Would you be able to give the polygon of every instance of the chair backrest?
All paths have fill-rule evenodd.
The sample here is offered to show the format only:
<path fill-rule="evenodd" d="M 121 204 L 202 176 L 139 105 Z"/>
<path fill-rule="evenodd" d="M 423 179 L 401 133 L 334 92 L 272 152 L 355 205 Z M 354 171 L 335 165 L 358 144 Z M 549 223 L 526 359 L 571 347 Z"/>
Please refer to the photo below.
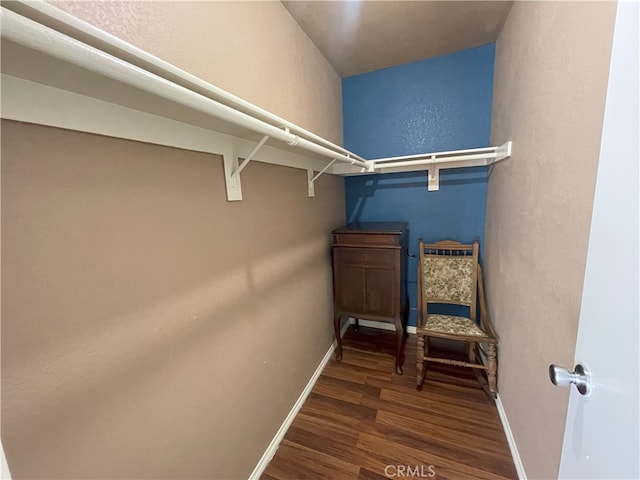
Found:
<path fill-rule="evenodd" d="M 470 318 L 476 319 L 476 311 L 478 262 L 479 244 L 476 238 L 473 244 L 462 244 L 458 242 L 447 240 L 431 244 L 426 244 L 420 239 L 420 264 L 419 269 L 422 300 L 425 306 L 431 303 L 439 303 L 463 305 L 470 307 Z"/>

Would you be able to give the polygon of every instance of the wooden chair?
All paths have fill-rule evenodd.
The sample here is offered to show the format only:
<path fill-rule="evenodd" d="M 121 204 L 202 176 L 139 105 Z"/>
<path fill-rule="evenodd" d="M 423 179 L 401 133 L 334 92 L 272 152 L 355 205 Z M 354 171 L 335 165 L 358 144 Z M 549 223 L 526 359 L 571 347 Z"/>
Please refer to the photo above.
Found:
<path fill-rule="evenodd" d="M 420 254 L 418 269 L 417 388 L 421 390 L 426 374 L 426 361 L 472 368 L 483 386 L 494 399 L 497 391 L 497 360 L 496 349 L 498 340 L 492 329 L 486 306 L 484 287 L 481 268 L 478 262 L 479 245 L 477 239 L 470 245 L 448 240 L 426 245 L 421 239 L 419 244 Z M 429 355 L 429 338 L 439 338 L 468 343 L 468 361 L 457 360 Z M 469 317 L 428 313 L 429 304 L 441 304 L 462 305 L 469 308 Z M 480 351 L 486 355 L 486 364 L 481 361 Z M 479 370 L 485 370 L 487 375 L 486 383 Z M 479 323 L 477 317 L 477 310 L 478 298 L 480 313 Z M 486 350 L 482 349 L 481 345 L 486 346 Z"/>

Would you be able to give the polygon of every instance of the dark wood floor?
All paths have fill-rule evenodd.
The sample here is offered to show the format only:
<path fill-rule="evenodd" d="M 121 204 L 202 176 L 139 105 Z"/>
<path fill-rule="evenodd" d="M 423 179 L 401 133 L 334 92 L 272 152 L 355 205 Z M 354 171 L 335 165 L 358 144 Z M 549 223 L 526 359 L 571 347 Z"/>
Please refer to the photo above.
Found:
<path fill-rule="evenodd" d="M 404 376 L 394 375 L 394 333 L 361 327 L 356 333 L 351 326 L 344 337 L 344 354 L 342 363 L 329 362 L 283 440 L 276 454 L 263 474 L 262 479 L 382 479 L 386 478 L 477 479 L 516 479 L 517 475 L 495 406 L 482 389 L 470 369 L 430 364 L 423 392 L 415 389 L 415 335 L 408 338 Z"/>

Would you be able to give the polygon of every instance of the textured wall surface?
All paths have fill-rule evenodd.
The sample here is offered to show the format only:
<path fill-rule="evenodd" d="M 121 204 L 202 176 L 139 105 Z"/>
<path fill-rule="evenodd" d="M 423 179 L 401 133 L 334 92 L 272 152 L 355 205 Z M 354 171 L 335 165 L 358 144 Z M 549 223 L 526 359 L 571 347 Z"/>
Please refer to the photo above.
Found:
<path fill-rule="evenodd" d="M 342 80 L 344 135 L 346 148 L 369 159 L 376 158 L 457 149 L 484 147 L 488 145 L 490 135 L 494 59 L 495 45 L 491 44 L 456 53 L 346 78 Z"/>
<path fill-rule="evenodd" d="M 495 325 L 501 337 L 499 356 L 499 386 L 501 397 L 529 479 L 557 478 L 569 390 L 553 387 L 548 378 L 547 369 L 550 362 L 572 367 L 573 362 L 601 132 L 616 4 L 589 2 L 515 2 L 497 43 L 494 100 L 491 138 L 495 145 L 511 139 L 515 144 L 512 158 L 496 165 L 489 174 L 485 258 L 489 304 Z"/>
<path fill-rule="evenodd" d="M 116 0 L 112 1 L 50 1 L 55 5 L 195 75 L 332 141 L 342 144 L 341 95 L 340 78 L 280 2 L 226 1 L 144 1 Z"/>
<path fill-rule="evenodd" d="M 328 232 L 344 222 L 343 179 L 325 175 L 316 182 L 316 198 L 307 198 L 305 171 L 256 163 L 243 172 L 244 201 L 226 203 L 222 161 L 216 156 L 38 126 L 2 121 L 2 439 L 13 478 L 247 478 L 332 342 L 331 277 Z"/>
<path fill-rule="evenodd" d="M 494 44 L 458 53 L 343 79 L 343 104 L 346 148 L 369 158 L 489 146 L 493 77 Z M 408 221 L 410 230 L 410 253 L 416 254 L 419 237 L 429 242 L 448 238 L 469 242 L 478 236 L 483 246 L 487 173 L 485 167 L 476 168 L 441 170 L 439 191 L 427 191 L 427 172 L 346 177 L 346 204 L 348 221 Z M 415 326 L 416 304 L 416 261 L 410 258 L 408 279 L 411 309 L 410 323 Z"/>
<path fill-rule="evenodd" d="M 243 202 L 226 203 L 221 161 L 218 157 L 5 121 L 2 132 L 2 417 L 3 443 L 14 478 L 247 478 L 331 343 L 331 287 L 328 239 L 330 230 L 345 222 L 343 179 L 323 175 L 316 184 L 316 198 L 307 199 L 305 171 L 252 163 L 243 173 Z M 194 74 L 332 140 L 342 142 L 341 80 L 279 2 L 115 2 L 61 2 L 56 5 Z"/>

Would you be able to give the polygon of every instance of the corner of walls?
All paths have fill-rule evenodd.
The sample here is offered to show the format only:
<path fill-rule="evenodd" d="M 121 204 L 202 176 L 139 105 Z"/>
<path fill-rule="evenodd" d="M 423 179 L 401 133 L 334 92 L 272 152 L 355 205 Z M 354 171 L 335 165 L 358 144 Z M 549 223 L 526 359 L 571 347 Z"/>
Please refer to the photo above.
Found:
<path fill-rule="evenodd" d="M 342 80 L 345 147 L 367 158 L 373 158 L 488 146 L 490 134 L 495 44 L 490 44 L 452 54 L 346 78 Z M 484 249 L 485 214 L 487 171 L 485 167 L 441 170 L 440 191 L 428 192 L 426 171 L 378 175 L 347 177 L 345 181 L 347 221 L 409 221 L 409 249 L 411 254 L 417 253 L 418 238 L 433 242 L 447 238 L 471 242 L 477 236 Z M 408 276 L 411 313 L 409 323 L 415 326 L 416 308 L 416 262 L 410 258 Z"/>
<path fill-rule="evenodd" d="M 491 142 L 496 145 L 512 139 L 515 148 L 511 159 L 492 166 L 488 177 L 485 269 L 489 309 L 501 342 L 499 356 L 499 387 L 502 401 L 524 466 L 530 478 L 557 478 L 565 421 L 568 392 L 553 387 L 548 379 L 547 367 L 551 363 L 572 365 L 577 328 L 602 124 L 616 2 L 514 2 L 496 45 L 495 74 Z"/>

